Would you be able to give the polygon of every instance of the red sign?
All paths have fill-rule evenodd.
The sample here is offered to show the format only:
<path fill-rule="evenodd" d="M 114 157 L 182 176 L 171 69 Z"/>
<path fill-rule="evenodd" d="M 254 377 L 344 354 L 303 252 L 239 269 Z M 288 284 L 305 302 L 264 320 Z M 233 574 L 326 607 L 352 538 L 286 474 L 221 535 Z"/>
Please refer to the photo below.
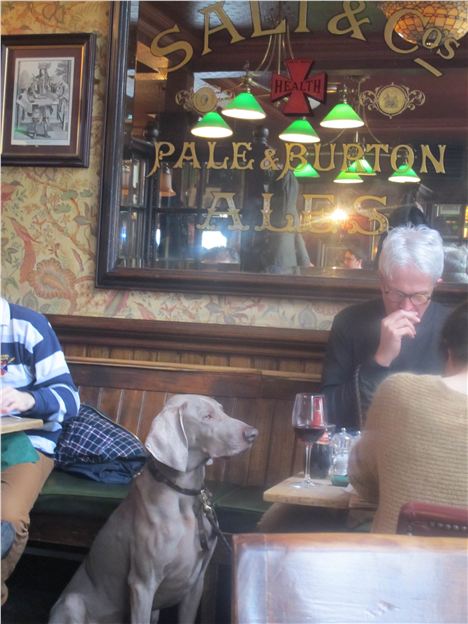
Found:
<path fill-rule="evenodd" d="M 289 115 L 306 115 L 312 113 L 308 97 L 315 99 L 323 103 L 326 95 L 326 88 L 327 76 L 325 72 L 308 77 L 314 61 L 303 59 L 288 59 L 285 63 L 289 72 L 290 78 L 286 78 L 279 74 L 273 74 L 271 84 L 271 93 L 270 97 L 271 103 L 288 96 L 288 99 L 281 109 L 284 114 Z"/>

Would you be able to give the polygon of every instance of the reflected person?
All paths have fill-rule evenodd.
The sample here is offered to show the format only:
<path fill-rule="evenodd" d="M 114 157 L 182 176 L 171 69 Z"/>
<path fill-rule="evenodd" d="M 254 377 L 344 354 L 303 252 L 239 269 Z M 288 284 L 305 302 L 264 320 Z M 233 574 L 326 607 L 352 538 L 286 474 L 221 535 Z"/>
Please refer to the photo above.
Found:
<path fill-rule="evenodd" d="M 302 233 L 294 231 L 288 232 L 256 231 L 255 227 L 263 224 L 263 193 L 272 193 L 270 205 L 271 213 L 270 217 L 271 225 L 277 228 L 283 228 L 286 224 L 286 218 L 289 213 L 293 218 L 292 229 L 299 229 L 300 219 L 297 209 L 299 185 L 291 170 L 281 179 L 276 179 L 280 174 L 279 170 L 262 169 L 261 164 L 265 157 L 265 150 L 269 148 L 268 141 L 268 129 L 260 127 L 255 130 L 251 155 L 254 162 L 254 169 L 247 174 L 244 204 L 241 213 L 242 221 L 249 229 L 241 234 L 241 271 L 264 273 L 291 274 L 301 273 L 301 268 L 312 266 Z"/>
<path fill-rule="evenodd" d="M 365 259 L 365 255 L 357 244 L 349 244 L 344 251 L 342 258 L 342 263 L 344 268 L 349 269 L 362 269 Z"/>
<path fill-rule="evenodd" d="M 265 245 L 262 251 L 262 259 L 265 272 L 283 274 L 301 274 L 301 268 L 312 266 L 303 236 L 298 230 L 289 232 L 267 232 Z M 271 199 L 271 213 L 270 222 L 274 227 L 281 228 L 286 225 L 288 215 L 292 216 L 292 229 L 296 230 L 300 229 L 300 218 L 297 207 L 299 184 L 293 173 L 289 170 L 282 180 L 274 180 L 270 183 L 269 190 L 273 195 Z"/>

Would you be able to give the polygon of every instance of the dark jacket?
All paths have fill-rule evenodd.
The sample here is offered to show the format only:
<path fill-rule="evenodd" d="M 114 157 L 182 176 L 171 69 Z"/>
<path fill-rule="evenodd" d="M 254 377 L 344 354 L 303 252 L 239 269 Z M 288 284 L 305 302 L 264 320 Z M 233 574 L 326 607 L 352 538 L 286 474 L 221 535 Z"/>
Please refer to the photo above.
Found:
<path fill-rule="evenodd" d="M 377 350 L 380 337 L 380 322 L 386 315 L 383 301 L 379 299 L 350 306 L 337 314 L 334 320 L 328 342 L 322 378 L 322 388 L 326 397 L 329 420 L 341 427 L 361 428 L 360 414 L 365 415 L 377 387 L 388 375 L 397 372 L 410 372 L 424 374 L 441 374 L 444 362 L 440 346 L 440 333 L 449 310 L 439 303 L 431 302 L 416 329 L 416 336 L 412 339 L 408 337 L 403 338 L 401 352 L 389 367 L 383 367 L 376 363 L 373 358 Z"/>

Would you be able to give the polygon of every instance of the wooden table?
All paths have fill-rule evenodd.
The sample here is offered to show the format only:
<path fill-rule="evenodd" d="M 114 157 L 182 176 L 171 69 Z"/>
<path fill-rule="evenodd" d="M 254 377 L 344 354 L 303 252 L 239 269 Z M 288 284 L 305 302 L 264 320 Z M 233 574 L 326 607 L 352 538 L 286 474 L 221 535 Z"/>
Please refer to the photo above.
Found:
<path fill-rule="evenodd" d="M 0 419 L 0 434 L 4 434 L 9 433 L 31 429 L 39 429 L 43 427 L 43 421 L 39 419 L 23 417 L 11 416 L 2 416 Z"/>
<path fill-rule="evenodd" d="M 264 492 L 263 499 L 268 502 L 275 502 L 340 510 L 346 509 L 351 510 L 356 510 L 375 511 L 376 507 L 375 504 L 363 499 L 349 486 L 345 487 L 332 485 L 330 479 L 316 478 L 312 477 L 314 483 L 319 484 L 310 488 L 295 488 L 290 486 L 290 484 L 300 480 L 302 475 L 298 475 L 288 478 L 270 488 Z"/>
<path fill-rule="evenodd" d="M 344 487 L 332 485 L 329 479 L 325 479 L 313 478 L 314 483 L 319 484 L 309 488 L 297 488 L 291 487 L 291 484 L 301 479 L 299 475 L 288 478 L 265 491 L 263 495 L 264 500 L 268 502 L 277 502 L 318 507 L 323 507 L 337 509 L 348 509 L 351 493 Z"/>

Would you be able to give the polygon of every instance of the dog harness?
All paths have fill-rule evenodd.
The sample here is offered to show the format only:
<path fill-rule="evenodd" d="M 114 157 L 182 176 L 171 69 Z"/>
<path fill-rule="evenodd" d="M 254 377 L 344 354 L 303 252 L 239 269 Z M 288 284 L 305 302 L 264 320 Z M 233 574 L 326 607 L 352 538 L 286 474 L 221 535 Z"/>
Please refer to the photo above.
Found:
<path fill-rule="evenodd" d="M 198 490 L 181 487 L 172 481 L 159 469 L 154 461 L 149 461 L 147 464 L 149 470 L 154 479 L 163 483 L 179 493 L 189 496 L 196 496 L 199 500 L 199 504 L 196 508 L 195 514 L 198 522 L 199 536 L 201 548 L 206 552 L 209 548 L 208 539 L 205 530 L 203 520 L 204 515 L 209 522 L 215 535 L 220 538 L 226 548 L 231 552 L 231 547 L 228 541 L 220 529 L 216 513 L 213 504 L 213 499 L 212 494 L 208 488 L 204 487 Z"/>

